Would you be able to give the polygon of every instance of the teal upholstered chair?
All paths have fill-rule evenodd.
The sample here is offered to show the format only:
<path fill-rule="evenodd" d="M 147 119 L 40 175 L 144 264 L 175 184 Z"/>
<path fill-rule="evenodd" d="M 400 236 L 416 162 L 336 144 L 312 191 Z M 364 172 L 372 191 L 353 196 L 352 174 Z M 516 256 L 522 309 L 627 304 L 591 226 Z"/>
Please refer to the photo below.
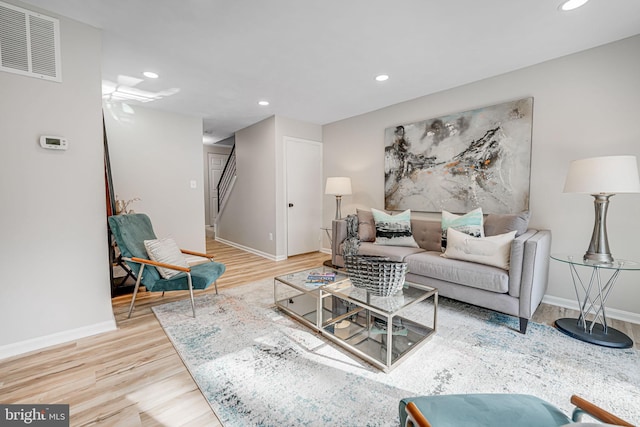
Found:
<path fill-rule="evenodd" d="M 401 399 L 399 406 L 401 426 L 435 427 L 559 427 L 574 423 L 578 426 L 581 418 L 585 413 L 607 425 L 633 426 L 629 423 L 585 400 L 575 395 L 571 397 L 571 403 L 576 406 L 571 419 L 560 410 L 546 401 L 530 395 L 516 394 L 458 394 L 456 395 L 446 395 L 424 396 Z"/>
<path fill-rule="evenodd" d="M 137 279 L 128 315 L 130 317 L 133 309 L 136 297 L 140 284 L 144 285 L 147 290 L 151 292 L 181 290 L 189 290 L 190 294 L 193 316 L 196 317 L 193 293 L 193 289 L 206 289 L 213 283 L 217 294 L 217 279 L 225 272 L 225 265 L 214 261 L 212 256 L 205 254 L 181 249 L 181 253 L 207 258 L 208 262 L 188 267 L 160 263 L 150 260 L 145 247 L 144 241 L 157 239 L 148 216 L 144 214 L 111 215 L 108 219 L 109 226 L 124 260 L 131 269 Z M 178 271 L 178 274 L 170 278 L 163 278 L 155 267 L 161 267 Z"/>

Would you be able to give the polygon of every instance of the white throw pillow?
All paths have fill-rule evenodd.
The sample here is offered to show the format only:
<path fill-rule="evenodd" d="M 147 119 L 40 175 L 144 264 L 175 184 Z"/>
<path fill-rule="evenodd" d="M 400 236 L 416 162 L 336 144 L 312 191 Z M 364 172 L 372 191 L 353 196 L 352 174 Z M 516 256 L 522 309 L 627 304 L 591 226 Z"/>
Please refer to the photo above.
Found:
<path fill-rule="evenodd" d="M 376 235 L 374 244 L 392 246 L 419 247 L 412 235 L 410 217 L 410 209 L 396 215 L 390 215 L 382 211 L 372 208 L 371 210 L 375 223 Z"/>
<path fill-rule="evenodd" d="M 148 255 L 151 260 L 162 263 L 170 264 L 182 267 L 189 267 L 184 256 L 180 250 L 176 242 L 171 238 L 160 238 L 162 239 L 149 240 L 145 240 L 144 244 Z M 180 273 L 180 271 L 160 267 L 156 267 L 162 277 L 168 279 Z"/>
<path fill-rule="evenodd" d="M 442 230 L 441 246 L 443 253 L 447 246 L 447 229 L 452 228 L 475 237 L 484 237 L 483 217 L 482 208 L 477 208 L 463 215 L 454 214 L 444 210 L 442 212 L 441 226 Z"/>
<path fill-rule="evenodd" d="M 448 239 L 446 251 L 442 255 L 443 257 L 474 262 L 494 266 L 508 271 L 510 267 L 510 258 L 511 244 L 514 239 L 516 234 L 515 230 L 504 234 L 486 237 L 474 237 L 458 231 L 452 228 L 448 228 Z"/>

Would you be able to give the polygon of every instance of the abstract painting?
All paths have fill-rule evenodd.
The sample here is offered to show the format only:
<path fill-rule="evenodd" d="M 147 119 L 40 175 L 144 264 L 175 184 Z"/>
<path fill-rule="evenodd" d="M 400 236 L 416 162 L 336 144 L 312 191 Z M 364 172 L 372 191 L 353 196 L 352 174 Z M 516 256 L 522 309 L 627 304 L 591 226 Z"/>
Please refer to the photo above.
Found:
<path fill-rule="evenodd" d="M 480 207 L 484 213 L 513 213 L 529 209 L 529 188 L 531 148 L 533 97 L 509 102 L 413 123 L 391 127 L 385 129 L 385 209 L 390 210 L 412 210 L 426 212 L 440 212 L 445 209 L 450 212 L 461 213 Z"/>

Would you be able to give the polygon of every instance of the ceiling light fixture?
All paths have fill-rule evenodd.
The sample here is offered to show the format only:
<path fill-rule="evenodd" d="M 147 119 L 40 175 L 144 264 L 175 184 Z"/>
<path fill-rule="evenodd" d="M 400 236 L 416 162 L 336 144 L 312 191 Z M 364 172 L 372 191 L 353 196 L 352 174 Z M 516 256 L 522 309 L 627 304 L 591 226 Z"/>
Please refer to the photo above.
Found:
<path fill-rule="evenodd" d="M 270 103 L 268 101 L 262 100 L 263 101 L 258 101 L 258 105 L 263 106 L 268 106 Z"/>
<path fill-rule="evenodd" d="M 389 76 L 385 74 L 382 74 L 375 77 L 375 79 L 376 81 L 381 82 L 385 81 L 389 79 Z"/>
<path fill-rule="evenodd" d="M 106 80 L 102 80 L 102 91 L 103 99 L 117 101 L 130 101 L 149 102 L 171 96 L 181 91 L 179 88 L 172 88 L 156 92 L 145 91 L 125 84 L 116 83 Z"/>
<path fill-rule="evenodd" d="M 148 78 L 155 79 L 159 77 L 160 76 L 156 73 L 148 71 L 144 71 L 146 72 L 143 72 L 143 75 Z"/>
<path fill-rule="evenodd" d="M 560 5 L 560 10 L 565 11 L 570 11 L 578 8 L 582 6 L 588 2 L 588 0 L 567 0 Z"/>

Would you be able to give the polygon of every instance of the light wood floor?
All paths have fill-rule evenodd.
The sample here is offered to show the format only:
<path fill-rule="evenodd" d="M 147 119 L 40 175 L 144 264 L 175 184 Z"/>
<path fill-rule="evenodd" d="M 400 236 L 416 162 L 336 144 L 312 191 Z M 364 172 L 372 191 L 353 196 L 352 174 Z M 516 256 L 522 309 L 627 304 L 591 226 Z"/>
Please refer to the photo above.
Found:
<path fill-rule="evenodd" d="M 138 297 L 132 319 L 126 319 L 130 296 L 113 298 L 113 308 L 118 327 L 116 331 L 82 339 L 29 354 L 0 361 L 0 403 L 22 403 L 71 404 L 71 426 L 221 426 L 151 311 L 151 306 L 189 297 L 187 292 L 171 292 L 164 295 L 143 292 Z M 318 265 L 330 257 L 326 254 L 315 253 L 293 257 L 285 261 L 274 262 L 208 239 L 207 252 L 215 254 L 217 260 L 227 265 L 227 272 L 217 281 L 221 292 L 228 288 Z M 576 312 L 553 306 L 542 305 L 532 320 L 551 325 L 556 318 L 576 316 Z M 630 335 L 639 349 L 640 326 L 614 321 L 612 326 Z M 215 292 L 212 287 L 206 292 Z"/>

